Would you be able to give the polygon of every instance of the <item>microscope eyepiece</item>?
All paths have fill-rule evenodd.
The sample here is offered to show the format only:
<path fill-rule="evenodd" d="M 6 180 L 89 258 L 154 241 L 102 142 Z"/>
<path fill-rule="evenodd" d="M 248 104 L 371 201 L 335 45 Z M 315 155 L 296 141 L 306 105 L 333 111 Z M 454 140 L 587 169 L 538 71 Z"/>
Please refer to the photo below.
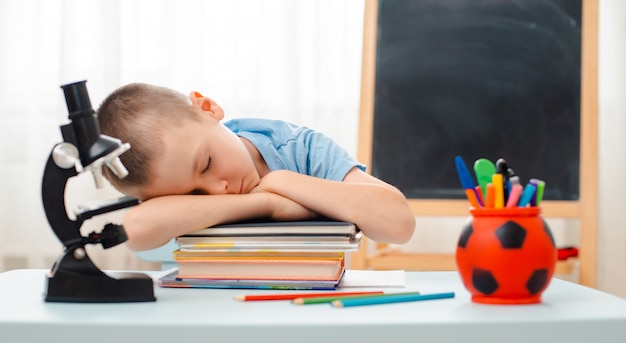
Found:
<path fill-rule="evenodd" d="M 61 127 L 62 134 L 65 142 L 72 144 L 78 149 L 80 162 L 82 162 L 76 165 L 81 165 L 87 170 L 92 171 L 98 189 L 102 186 L 102 166 L 105 165 L 114 172 L 117 177 L 122 178 L 127 176 L 128 172 L 118 157 L 130 148 L 129 143 L 123 143 L 119 139 L 101 134 L 96 114 L 92 107 L 86 85 L 86 81 L 79 81 L 71 84 L 62 85 L 69 114 L 70 123 Z"/>
<path fill-rule="evenodd" d="M 66 103 L 68 109 L 70 120 L 77 116 L 92 116 L 95 112 L 92 107 L 86 85 L 86 80 L 77 82 L 61 86 L 64 92 Z"/>
<path fill-rule="evenodd" d="M 63 89 L 71 123 L 62 128 L 62 132 L 65 140 L 77 146 L 80 153 L 80 160 L 85 167 L 101 157 L 105 156 L 119 147 L 120 141 L 101 134 L 96 114 L 92 107 L 86 85 L 86 80 L 60 86 Z"/>

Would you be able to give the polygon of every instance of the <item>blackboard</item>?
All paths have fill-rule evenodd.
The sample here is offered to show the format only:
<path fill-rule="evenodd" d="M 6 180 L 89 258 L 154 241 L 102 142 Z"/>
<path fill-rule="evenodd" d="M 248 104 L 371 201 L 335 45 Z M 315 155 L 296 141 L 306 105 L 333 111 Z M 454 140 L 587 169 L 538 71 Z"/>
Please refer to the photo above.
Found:
<path fill-rule="evenodd" d="M 461 155 L 470 167 L 476 159 L 483 157 L 493 160 L 503 156 L 523 181 L 538 177 L 546 182 L 545 200 L 575 200 L 579 199 L 581 111 L 581 0 L 495 0 L 380 0 L 378 4 L 371 167 L 372 174 L 396 186 L 410 199 L 460 199 L 464 197 L 454 166 L 454 156 Z"/>

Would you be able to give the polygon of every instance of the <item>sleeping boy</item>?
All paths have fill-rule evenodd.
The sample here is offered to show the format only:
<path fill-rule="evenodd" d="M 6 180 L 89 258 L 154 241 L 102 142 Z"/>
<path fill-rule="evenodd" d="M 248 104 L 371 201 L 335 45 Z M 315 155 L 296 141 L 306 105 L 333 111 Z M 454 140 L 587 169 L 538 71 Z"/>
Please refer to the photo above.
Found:
<path fill-rule="evenodd" d="M 104 168 L 105 177 L 122 193 L 139 198 L 142 203 L 129 209 L 122 222 L 128 236 L 127 246 L 134 250 L 145 250 L 159 247 L 175 237 L 215 225 L 257 218 L 285 221 L 310 219 L 320 216 L 355 223 L 368 238 L 381 242 L 404 243 L 411 238 L 415 225 L 415 218 L 402 193 L 394 187 L 364 172 L 365 168 L 329 137 L 319 132 L 278 120 L 254 119 L 236 119 L 224 122 L 224 111 L 217 103 L 195 91 L 188 96 L 165 87 L 136 83 L 118 88 L 104 100 L 97 112 L 101 132 L 131 144 L 131 149 L 120 156 L 129 173 L 125 179 L 119 179 Z"/>

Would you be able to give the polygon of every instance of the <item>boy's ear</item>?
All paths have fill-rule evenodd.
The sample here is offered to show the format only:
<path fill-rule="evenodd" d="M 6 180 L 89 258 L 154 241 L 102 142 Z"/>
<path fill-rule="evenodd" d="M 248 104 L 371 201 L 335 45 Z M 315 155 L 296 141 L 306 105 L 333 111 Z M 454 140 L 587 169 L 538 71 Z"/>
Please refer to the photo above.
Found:
<path fill-rule="evenodd" d="M 192 107 L 200 109 L 210 114 L 218 120 L 223 119 L 224 113 L 221 107 L 215 102 L 211 99 L 202 95 L 202 94 L 196 91 L 192 91 L 189 96 L 192 103 Z"/>

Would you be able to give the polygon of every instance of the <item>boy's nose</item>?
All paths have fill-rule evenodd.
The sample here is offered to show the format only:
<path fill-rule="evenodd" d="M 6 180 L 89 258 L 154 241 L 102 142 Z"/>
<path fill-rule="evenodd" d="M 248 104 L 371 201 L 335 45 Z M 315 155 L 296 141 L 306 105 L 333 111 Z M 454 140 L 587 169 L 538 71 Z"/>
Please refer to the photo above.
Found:
<path fill-rule="evenodd" d="M 228 183 L 226 180 L 222 180 L 217 182 L 212 183 L 210 188 L 209 190 L 209 194 L 216 195 L 228 194 Z"/>

